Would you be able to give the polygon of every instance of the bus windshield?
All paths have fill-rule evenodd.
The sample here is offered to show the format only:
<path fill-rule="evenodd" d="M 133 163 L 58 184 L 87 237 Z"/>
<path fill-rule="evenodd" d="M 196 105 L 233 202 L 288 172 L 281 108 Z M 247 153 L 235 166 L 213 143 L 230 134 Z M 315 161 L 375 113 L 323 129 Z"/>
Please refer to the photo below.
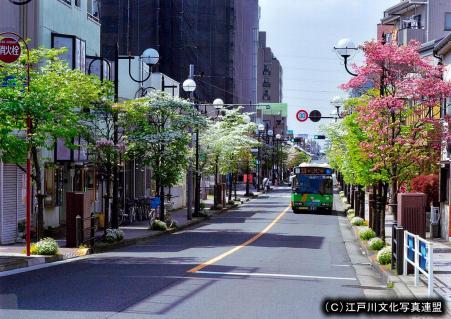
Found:
<path fill-rule="evenodd" d="M 329 175 L 308 175 L 300 174 L 296 176 L 296 182 L 292 190 L 298 193 L 317 194 L 324 195 L 333 193 L 333 188 L 332 177 Z"/>

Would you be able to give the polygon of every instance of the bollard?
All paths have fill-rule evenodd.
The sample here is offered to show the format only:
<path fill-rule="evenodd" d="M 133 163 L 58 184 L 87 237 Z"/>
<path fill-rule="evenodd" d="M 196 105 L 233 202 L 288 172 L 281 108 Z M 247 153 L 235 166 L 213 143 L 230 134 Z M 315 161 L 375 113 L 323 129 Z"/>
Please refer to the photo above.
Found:
<path fill-rule="evenodd" d="M 83 233 L 83 221 L 80 215 L 77 215 L 76 218 L 76 247 L 79 247 L 82 241 L 83 236 L 82 231 Z"/>

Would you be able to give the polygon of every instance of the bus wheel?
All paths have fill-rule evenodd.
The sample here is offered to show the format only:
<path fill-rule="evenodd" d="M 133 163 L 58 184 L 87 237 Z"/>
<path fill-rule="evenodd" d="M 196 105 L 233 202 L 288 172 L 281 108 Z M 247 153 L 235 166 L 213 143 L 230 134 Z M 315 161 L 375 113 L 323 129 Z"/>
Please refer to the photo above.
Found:
<path fill-rule="evenodd" d="M 292 209 L 294 214 L 299 214 L 300 212 L 300 210 L 295 208 Z"/>

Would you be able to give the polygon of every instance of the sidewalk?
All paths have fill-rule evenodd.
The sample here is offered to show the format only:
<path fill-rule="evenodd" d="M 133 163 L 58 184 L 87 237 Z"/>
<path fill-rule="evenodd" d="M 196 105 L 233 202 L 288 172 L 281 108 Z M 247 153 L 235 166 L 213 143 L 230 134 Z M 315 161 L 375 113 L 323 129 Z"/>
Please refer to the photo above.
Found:
<path fill-rule="evenodd" d="M 170 232 L 174 232 L 199 223 L 205 220 L 207 217 L 194 217 L 190 220 L 187 219 L 187 208 L 183 208 L 169 212 L 176 223 L 177 228 L 172 229 L 165 231 L 150 230 L 148 226 L 148 221 L 144 221 L 136 222 L 130 225 L 126 225 L 119 227 L 124 233 L 124 239 L 119 242 L 108 244 L 97 240 L 93 251 L 94 253 L 106 251 L 125 246 L 132 245 L 138 242 L 147 240 L 153 237 L 159 236 Z M 51 256 L 40 256 L 34 255 L 27 257 L 22 252 L 25 248 L 25 243 L 17 243 L 9 245 L 0 246 L 0 272 L 15 269 L 22 268 L 55 261 L 79 257 L 80 253 L 78 248 L 65 248 L 65 240 L 57 240 L 59 247 L 59 255 Z M 205 204 L 207 212 L 211 214 L 217 214 L 229 208 L 224 208 L 223 210 L 211 211 L 208 209 L 214 204 L 212 199 L 203 200 Z M 238 200 L 242 199 L 244 201 L 249 200 L 244 197 L 245 190 L 238 189 L 237 194 Z M 100 239 L 103 235 L 103 231 L 96 231 L 96 238 Z M 256 197 L 261 194 L 255 191 L 250 187 Z"/>
<path fill-rule="evenodd" d="M 428 238 L 429 234 L 428 232 L 425 239 L 433 243 L 433 249 L 434 253 L 433 258 L 434 280 L 434 292 L 439 296 L 448 302 L 448 311 L 451 311 L 451 242 L 447 242 L 441 239 L 435 238 Z M 418 287 L 415 287 L 413 275 L 403 276 L 392 275 L 395 281 L 399 282 L 397 291 L 400 297 L 406 297 L 427 298 L 427 281 L 420 275 L 420 282 Z M 386 242 L 391 246 L 392 236 L 392 225 L 395 223 L 393 214 L 386 212 L 385 230 L 386 238 Z M 366 195 L 365 202 L 365 219 L 369 220 L 368 201 L 368 195 Z M 399 287 L 401 283 L 405 287 Z"/>

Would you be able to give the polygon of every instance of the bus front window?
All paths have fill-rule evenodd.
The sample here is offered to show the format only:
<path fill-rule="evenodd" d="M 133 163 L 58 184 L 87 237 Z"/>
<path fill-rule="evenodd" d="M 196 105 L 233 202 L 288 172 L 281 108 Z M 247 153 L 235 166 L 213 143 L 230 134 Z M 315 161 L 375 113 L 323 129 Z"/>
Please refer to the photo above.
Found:
<path fill-rule="evenodd" d="M 306 194 L 318 194 L 323 195 L 328 194 L 332 194 L 332 180 L 330 176 L 320 175 L 299 175 L 296 185 L 296 192 Z"/>

